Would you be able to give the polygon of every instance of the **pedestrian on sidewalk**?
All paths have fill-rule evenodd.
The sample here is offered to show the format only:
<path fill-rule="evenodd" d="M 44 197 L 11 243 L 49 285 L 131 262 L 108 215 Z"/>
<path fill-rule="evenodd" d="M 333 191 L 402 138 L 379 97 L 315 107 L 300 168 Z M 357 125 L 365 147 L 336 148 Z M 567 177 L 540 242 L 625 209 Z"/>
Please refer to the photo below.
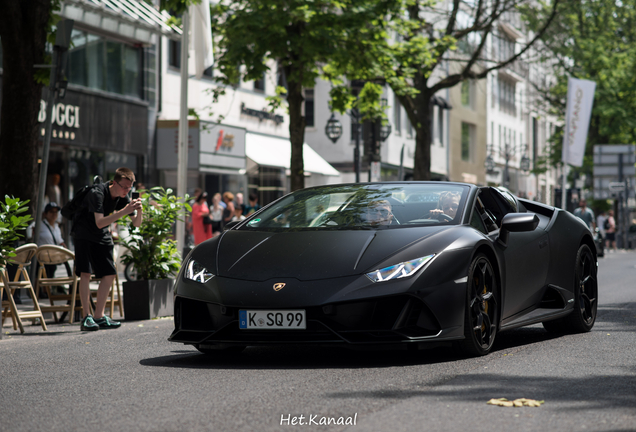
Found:
<path fill-rule="evenodd" d="M 616 231 L 616 224 L 614 216 L 614 210 L 609 210 L 607 219 L 606 240 L 606 246 L 610 252 L 611 251 L 616 252 L 617 248 L 616 247 L 616 237 L 615 239 Z"/>
<path fill-rule="evenodd" d="M 134 227 L 140 227 L 142 220 L 142 203 L 140 198 L 131 201 L 128 195 L 135 182 L 135 175 L 129 168 L 123 167 L 117 169 L 113 180 L 95 185 L 87 194 L 84 199 L 82 208 L 74 218 L 71 233 L 74 239 L 76 273 L 80 278 L 79 288 L 83 314 L 83 319 L 80 327 L 82 331 L 95 331 L 101 329 L 119 328 L 121 324 L 104 315 L 105 306 L 109 291 L 116 275 L 116 268 L 113 256 L 114 241 L 109 226 L 124 216 L 130 215 Z M 95 307 L 94 316 L 89 314 L 90 300 L 90 285 L 91 274 L 100 279 Z"/>
<path fill-rule="evenodd" d="M 583 220 L 591 231 L 594 232 L 596 225 L 596 219 L 593 211 L 588 207 L 587 208 L 587 203 L 585 199 L 581 199 L 579 203 L 579 208 L 575 209 L 573 214 Z"/>

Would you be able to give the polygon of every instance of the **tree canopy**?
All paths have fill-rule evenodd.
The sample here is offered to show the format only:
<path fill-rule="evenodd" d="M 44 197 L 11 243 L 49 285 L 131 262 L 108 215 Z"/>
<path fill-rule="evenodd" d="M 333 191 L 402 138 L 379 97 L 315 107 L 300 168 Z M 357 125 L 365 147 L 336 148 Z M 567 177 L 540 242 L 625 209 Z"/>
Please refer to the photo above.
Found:
<path fill-rule="evenodd" d="M 212 8 L 213 32 L 217 41 L 216 65 L 221 75 L 216 78 L 225 86 L 235 85 L 241 80 L 260 80 L 272 64 L 276 64 L 279 78 L 278 95 L 286 98 L 290 122 L 289 129 L 292 148 L 291 157 L 291 190 L 304 188 L 304 172 L 302 152 L 305 129 L 305 119 L 302 113 L 303 89 L 313 87 L 317 78 L 323 74 L 322 66 L 335 59 L 349 58 L 366 59 L 360 52 L 359 47 L 363 40 L 373 39 L 382 34 L 381 20 L 377 21 L 377 28 L 368 24 L 386 14 L 390 2 L 369 0 L 318 0 L 309 2 L 305 0 L 237 0 L 220 2 Z M 272 107 L 276 108 L 280 104 L 281 98 L 272 98 Z"/>
<path fill-rule="evenodd" d="M 593 146 L 597 144 L 630 144 L 636 142 L 636 99 L 632 97 L 636 89 L 636 0 L 621 1 L 605 0 L 590 2 L 580 0 L 562 3 L 559 7 L 559 19 L 542 38 L 544 47 L 543 57 L 554 61 L 556 83 L 549 88 L 540 89 L 555 108 L 555 114 L 563 119 L 565 114 L 568 76 L 597 82 L 589 130 L 584 170 L 590 170 Z M 562 131 L 553 138 L 549 163 L 556 166 L 561 161 Z M 535 24 L 543 18 L 540 14 L 532 15 Z"/>
<path fill-rule="evenodd" d="M 365 79 L 375 78 L 387 83 L 397 96 L 416 132 L 416 142 L 414 176 L 415 180 L 427 180 L 431 179 L 430 158 L 432 98 L 440 90 L 452 87 L 466 80 L 486 78 L 490 72 L 510 65 L 525 54 L 544 33 L 556 16 L 559 0 L 555 0 L 548 5 L 528 0 L 507 0 L 490 2 L 482 0 L 468 1 L 437 2 L 428 0 L 405 0 L 392 2 L 388 13 L 369 23 L 380 26 L 380 30 L 388 29 L 383 39 L 377 38 L 367 43 L 368 55 L 375 60 L 373 68 L 365 70 L 351 61 L 334 65 L 334 71 L 344 71 L 350 78 Z M 492 49 L 491 39 L 496 40 L 501 37 L 501 24 L 513 18 L 521 20 L 523 9 L 533 10 L 535 33 L 518 40 L 518 48 L 510 53 L 498 52 Z M 449 61 L 452 61 L 460 67 L 445 70 Z M 333 93 L 336 97 L 344 92 L 336 88 Z M 335 103 L 335 108 L 341 108 L 342 104 Z M 526 23 L 522 21 L 519 27 L 523 27 Z"/>

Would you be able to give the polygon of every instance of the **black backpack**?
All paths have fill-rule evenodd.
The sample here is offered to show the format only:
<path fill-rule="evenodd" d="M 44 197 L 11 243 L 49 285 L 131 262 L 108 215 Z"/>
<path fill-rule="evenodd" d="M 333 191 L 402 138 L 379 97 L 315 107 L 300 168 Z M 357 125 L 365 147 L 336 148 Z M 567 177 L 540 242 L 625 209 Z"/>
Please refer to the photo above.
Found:
<path fill-rule="evenodd" d="M 606 230 L 607 230 L 611 227 L 610 226 L 609 218 L 606 218 L 603 224 L 603 228 Z"/>
<path fill-rule="evenodd" d="M 98 187 L 98 184 L 83 186 L 74 196 L 71 201 L 67 202 L 62 208 L 60 212 L 62 216 L 72 221 L 77 213 L 86 208 L 84 201 L 86 196 L 93 188 Z"/>

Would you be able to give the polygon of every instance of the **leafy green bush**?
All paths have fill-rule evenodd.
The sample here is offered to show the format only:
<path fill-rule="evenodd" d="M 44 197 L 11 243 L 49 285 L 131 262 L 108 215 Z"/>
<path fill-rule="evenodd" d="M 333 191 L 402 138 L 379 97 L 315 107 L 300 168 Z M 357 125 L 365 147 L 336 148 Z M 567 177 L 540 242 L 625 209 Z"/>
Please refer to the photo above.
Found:
<path fill-rule="evenodd" d="M 28 205 L 29 200 L 21 202 L 19 198 L 13 198 L 6 195 L 4 203 L 0 200 L 0 267 L 4 267 L 11 258 L 15 256 L 14 248 L 13 246 L 16 240 L 23 236 L 21 232 L 27 227 L 32 218 L 28 213 Z"/>
<path fill-rule="evenodd" d="M 143 220 L 139 228 L 133 226 L 129 217 L 124 218 L 121 223 L 128 228 L 129 235 L 120 239 L 120 244 L 124 246 L 129 250 L 122 256 L 122 262 L 126 265 L 132 263 L 136 271 L 139 280 L 166 279 L 177 273 L 180 268 L 182 259 L 173 236 L 173 227 L 177 220 L 182 220 L 183 208 L 191 212 L 191 207 L 172 194 L 172 189 L 165 189 L 161 187 L 156 187 L 146 191 L 142 191 Z M 189 198 L 186 194 L 185 201 Z"/>

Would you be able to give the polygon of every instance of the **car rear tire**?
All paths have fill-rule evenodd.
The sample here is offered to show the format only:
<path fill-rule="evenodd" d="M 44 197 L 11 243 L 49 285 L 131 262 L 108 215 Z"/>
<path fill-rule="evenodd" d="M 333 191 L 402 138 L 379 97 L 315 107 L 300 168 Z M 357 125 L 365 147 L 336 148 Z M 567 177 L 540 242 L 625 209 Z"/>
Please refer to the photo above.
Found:
<path fill-rule="evenodd" d="M 493 267 L 485 254 L 478 254 L 471 263 L 468 274 L 467 290 L 464 325 L 464 339 L 459 342 L 459 347 L 462 352 L 470 356 L 482 356 L 488 354 L 493 346 L 498 326 L 499 316 L 497 279 Z"/>
<path fill-rule="evenodd" d="M 204 345 L 205 347 L 202 346 L 198 344 L 194 347 L 202 353 L 208 355 L 223 355 L 240 354 L 247 346 L 228 346 L 220 345 L 214 348 L 207 348 L 211 345 Z"/>
<path fill-rule="evenodd" d="M 577 253 L 574 271 L 575 278 L 574 285 L 574 309 L 568 316 L 555 320 L 543 322 L 544 328 L 548 331 L 558 333 L 578 333 L 589 332 L 594 325 L 597 314 L 598 298 L 597 261 L 589 246 L 585 245 L 581 245 Z"/>

